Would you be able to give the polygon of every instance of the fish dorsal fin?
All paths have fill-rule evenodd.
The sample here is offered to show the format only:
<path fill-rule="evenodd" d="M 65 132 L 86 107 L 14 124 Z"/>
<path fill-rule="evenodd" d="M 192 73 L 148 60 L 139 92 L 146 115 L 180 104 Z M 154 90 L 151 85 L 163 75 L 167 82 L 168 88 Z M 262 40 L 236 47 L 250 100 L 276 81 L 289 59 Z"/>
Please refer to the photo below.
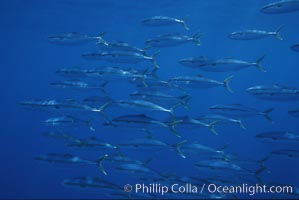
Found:
<path fill-rule="evenodd" d="M 200 77 L 204 77 L 202 75 L 198 74 L 195 76 Z"/>
<path fill-rule="evenodd" d="M 241 104 L 239 103 L 233 103 L 235 104 L 230 104 L 236 106 L 241 106 Z"/>
<path fill-rule="evenodd" d="M 77 100 L 73 99 L 67 99 L 64 101 L 69 102 L 77 102 Z"/>
<path fill-rule="evenodd" d="M 146 131 L 147 135 L 146 139 L 147 138 L 148 139 L 152 139 L 153 137 L 151 132 L 150 131 Z"/>
<path fill-rule="evenodd" d="M 144 118 L 148 116 L 144 114 L 143 114 L 137 114 L 136 117 L 143 117 Z"/>
<path fill-rule="evenodd" d="M 207 60 L 207 57 L 203 56 L 199 56 L 198 59 L 201 60 Z"/>
<path fill-rule="evenodd" d="M 63 157 L 66 158 L 72 158 L 74 156 L 71 154 L 64 154 Z"/>
<path fill-rule="evenodd" d="M 92 136 L 88 139 L 92 140 L 96 140 L 98 139 L 94 136 Z"/>

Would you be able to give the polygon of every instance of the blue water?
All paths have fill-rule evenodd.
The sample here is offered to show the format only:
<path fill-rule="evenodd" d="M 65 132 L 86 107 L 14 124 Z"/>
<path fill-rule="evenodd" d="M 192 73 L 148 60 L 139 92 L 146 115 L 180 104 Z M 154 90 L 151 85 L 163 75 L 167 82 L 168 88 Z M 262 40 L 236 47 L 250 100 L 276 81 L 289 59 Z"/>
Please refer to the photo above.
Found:
<path fill-rule="evenodd" d="M 60 79 L 54 72 L 63 67 L 85 66 L 92 67 L 117 65 L 105 62 L 84 60 L 80 54 L 97 49 L 93 43 L 76 46 L 61 46 L 49 43 L 47 39 L 47 35 L 73 32 L 74 31 L 91 35 L 97 35 L 102 32 L 106 32 L 104 39 L 111 41 L 124 41 L 143 49 L 146 40 L 160 34 L 178 32 L 191 36 L 197 32 L 202 34 L 202 46 L 197 46 L 193 43 L 171 48 L 163 48 L 156 60 L 161 67 L 157 73 L 161 79 L 166 80 L 174 76 L 200 74 L 218 80 L 223 80 L 231 74 L 235 74 L 231 84 L 233 95 L 221 87 L 204 90 L 193 90 L 189 112 L 181 108 L 175 111 L 176 116 L 187 114 L 195 117 L 209 112 L 209 107 L 216 104 L 240 103 L 263 110 L 275 106 L 275 111 L 271 115 L 275 123 L 270 123 L 261 117 L 252 118 L 244 120 L 247 129 L 243 130 L 236 126 L 222 126 L 218 128 L 219 136 L 214 135 L 207 129 L 184 130 L 181 135 L 189 141 L 196 141 L 215 148 L 228 144 L 227 152 L 236 155 L 240 158 L 258 160 L 269 154 L 275 148 L 295 148 L 297 143 L 283 144 L 279 142 L 270 144 L 259 141 L 255 138 L 256 134 L 266 131 L 299 131 L 298 120 L 288 115 L 287 110 L 298 106 L 298 102 L 276 102 L 259 100 L 244 91 L 248 87 L 261 84 L 281 84 L 295 87 L 299 85 L 298 72 L 298 53 L 290 50 L 289 46 L 298 42 L 298 24 L 299 12 L 280 15 L 269 15 L 259 12 L 260 8 L 273 1 L 265 0 L 256 1 L 248 0 L 219 0 L 215 1 L 193 0 L 186 1 L 180 0 L 147 1 L 127 0 L 120 1 L 112 0 L 57 0 L 49 1 L 27 0 L 2 0 L 0 4 L 1 76 L 1 136 L 0 198 L 103 198 L 110 192 L 103 190 L 95 191 L 61 186 L 64 179 L 82 176 L 99 176 L 122 187 L 126 184 L 142 183 L 137 175 L 132 175 L 116 171 L 113 164 L 103 163 L 109 175 L 105 176 L 94 166 L 67 168 L 39 162 L 34 159 L 36 155 L 50 153 L 70 153 L 95 160 L 105 152 L 80 151 L 65 147 L 61 141 L 44 137 L 41 133 L 58 128 L 46 126 L 43 121 L 51 117 L 57 117 L 55 113 L 24 109 L 17 102 L 34 99 L 64 99 L 71 98 L 80 100 L 88 96 L 100 94 L 97 90 L 91 93 L 53 88 L 48 84 Z M 123 154 L 142 161 L 153 158 L 148 167 L 156 171 L 174 173 L 176 177 L 191 176 L 204 177 L 206 172 L 194 168 L 193 163 L 202 159 L 195 156 L 183 160 L 172 150 L 153 151 L 137 151 L 123 150 Z M 253 67 L 233 73 L 209 73 L 190 69 L 179 65 L 177 60 L 188 57 L 205 56 L 209 58 L 224 58 L 233 57 L 253 61 L 266 54 L 263 64 L 267 70 L 266 74 Z M 263 181 L 267 184 L 299 185 L 298 170 L 299 164 L 298 159 L 281 159 L 275 157 L 266 162 L 269 171 L 262 174 Z M 63 132 L 83 138 L 94 135 L 103 140 L 115 144 L 127 139 L 145 136 L 143 132 L 104 127 L 102 118 L 98 116 L 93 122 L 96 132 L 91 132 L 87 127 L 69 128 L 62 128 Z M 281 25 L 285 25 L 281 34 L 284 40 L 280 41 L 272 37 L 260 40 L 246 41 L 236 41 L 228 39 L 227 35 L 234 31 L 252 28 L 267 30 L 274 30 Z M 180 26 L 160 27 L 146 27 L 140 24 L 140 20 L 157 15 L 161 15 L 185 18 L 190 28 L 188 32 Z M 116 99 L 124 99 L 136 89 L 128 83 L 111 82 L 107 87 L 107 92 Z M 181 141 L 165 129 L 153 131 L 154 138 L 172 144 Z M 274 197 L 287 198 L 295 196 L 275 195 L 248 196 L 240 195 L 240 197 Z M 135 65 L 142 69 L 151 66 L 151 62 Z M 106 114 L 114 117 L 123 112 L 117 110 Z M 184 194 L 176 197 L 183 198 Z"/>

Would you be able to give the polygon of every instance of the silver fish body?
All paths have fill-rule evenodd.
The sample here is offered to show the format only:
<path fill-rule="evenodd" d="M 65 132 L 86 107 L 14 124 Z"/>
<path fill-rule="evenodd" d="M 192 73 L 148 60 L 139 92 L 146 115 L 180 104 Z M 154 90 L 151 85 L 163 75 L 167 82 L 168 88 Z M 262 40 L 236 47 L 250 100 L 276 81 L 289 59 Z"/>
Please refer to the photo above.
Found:
<path fill-rule="evenodd" d="M 275 2 L 264 6 L 260 11 L 266 14 L 277 14 L 288 13 L 292 12 L 299 11 L 299 0 L 283 0 Z"/>
<path fill-rule="evenodd" d="M 186 36 L 187 35 L 182 35 L 178 33 L 174 33 L 176 34 L 172 34 L 160 35 L 152 39 L 147 40 L 145 44 L 150 47 L 170 47 L 177 46 L 188 43 L 194 43 L 197 45 L 201 45 L 199 33 L 196 34 L 192 37 Z"/>
<path fill-rule="evenodd" d="M 230 37 L 228 38 L 235 40 L 253 40 L 262 39 L 267 37 L 274 36 L 279 40 L 282 40 L 282 38 L 280 35 L 280 31 L 281 31 L 283 27 L 279 27 L 276 31 L 271 31 L 257 30 L 251 29 L 253 30 L 246 30 L 233 32 L 227 36 Z"/>
<path fill-rule="evenodd" d="M 155 17 L 148 18 L 141 21 L 142 24 L 148 26 L 168 26 L 172 25 L 179 24 L 183 25 L 186 30 L 189 30 L 189 28 L 186 24 L 184 20 L 170 17 L 164 16 L 153 16 Z"/>

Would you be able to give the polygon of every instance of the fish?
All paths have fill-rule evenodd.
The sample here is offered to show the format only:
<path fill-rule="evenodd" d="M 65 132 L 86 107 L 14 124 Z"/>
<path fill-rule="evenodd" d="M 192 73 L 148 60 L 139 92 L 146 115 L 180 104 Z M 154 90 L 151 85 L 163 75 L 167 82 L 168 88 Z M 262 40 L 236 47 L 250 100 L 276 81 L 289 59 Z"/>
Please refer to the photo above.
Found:
<path fill-rule="evenodd" d="M 63 68 L 56 70 L 56 72 L 55 73 L 60 76 L 71 78 L 84 78 L 88 77 L 86 75 L 87 70 L 85 69 L 83 69 L 79 67 L 76 67 L 72 68 Z"/>
<path fill-rule="evenodd" d="M 44 121 L 47 125 L 54 126 L 75 126 L 86 125 L 91 131 L 95 131 L 95 130 L 91 124 L 93 120 L 94 119 L 85 120 L 77 118 L 74 117 L 70 115 L 67 115 L 65 116 L 50 118 Z"/>
<path fill-rule="evenodd" d="M 211 114 L 207 114 L 209 115 L 203 115 L 196 118 L 194 118 L 202 121 L 212 122 L 211 121 L 225 122 L 229 122 L 238 124 L 242 129 L 246 129 L 241 119 L 237 119 L 231 118 L 221 115 Z"/>
<path fill-rule="evenodd" d="M 167 144 L 159 140 L 158 140 L 151 138 L 135 138 L 137 139 L 132 139 L 128 141 L 117 144 L 121 147 L 133 148 L 138 149 L 151 148 L 149 149 L 158 148 L 163 148 L 167 147 Z"/>
<path fill-rule="evenodd" d="M 234 117 L 239 118 L 246 118 L 256 116 L 262 116 L 266 118 L 268 120 L 272 122 L 273 122 L 272 118 L 268 114 L 274 110 L 274 108 L 270 108 L 264 111 L 256 110 L 258 109 L 250 107 L 240 104 L 228 104 L 226 105 L 216 105 L 212 106 L 209 108 L 212 112 L 226 116 Z"/>
<path fill-rule="evenodd" d="M 207 78 L 204 77 L 200 75 L 198 75 L 194 77 L 185 76 L 170 78 L 169 82 L 174 85 L 177 85 L 184 88 L 187 87 L 192 89 L 195 88 L 212 88 L 218 86 L 222 86 L 226 88 L 229 92 L 233 92 L 229 85 L 230 81 L 233 77 L 234 76 L 230 76 L 228 77 L 222 82 Z"/>
<path fill-rule="evenodd" d="M 51 109 L 58 110 L 62 109 L 81 110 L 91 110 L 92 108 L 73 99 L 67 99 L 65 100 L 32 100 L 19 102 L 19 104 L 26 107 L 37 108 Z"/>
<path fill-rule="evenodd" d="M 265 55 L 256 60 L 255 62 L 250 62 L 232 58 L 227 58 L 212 60 L 214 59 L 208 59 L 202 56 L 201 57 L 189 58 L 182 59 L 178 62 L 184 66 L 193 68 L 194 69 L 199 69 L 204 71 L 213 72 L 230 72 L 237 71 L 248 68 L 253 67 L 259 68 L 258 69 L 263 72 L 266 72 L 265 68 L 260 63 L 264 60 L 265 56 Z"/>
<path fill-rule="evenodd" d="M 224 147 L 218 150 L 216 150 L 212 148 L 201 144 L 195 141 L 191 143 L 188 143 L 187 140 L 185 140 L 173 145 L 172 145 L 176 150 L 178 155 L 183 158 L 187 158 L 186 157 L 185 153 L 187 152 L 199 154 L 199 155 L 202 153 L 214 153 L 218 154 L 218 153 L 224 156 L 224 150 L 227 146 Z"/>
<path fill-rule="evenodd" d="M 144 55 L 146 55 L 147 48 L 141 49 L 137 47 L 136 47 L 124 42 L 108 42 L 103 40 L 99 40 L 97 43 L 97 46 L 102 50 L 106 52 L 115 52 L 120 51 L 136 53 Z"/>
<path fill-rule="evenodd" d="M 290 110 L 289 109 L 288 114 L 294 117 L 299 117 L 299 109 L 292 109 L 294 110 Z"/>
<path fill-rule="evenodd" d="M 120 153 L 118 154 L 120 155 L 113 156 L 109 156 L 107 159 L 107 161 L 109 161 L 113 163 L 121 164 L 128 163 L 134 163 L 138 165 L 146 165 L 150 163 L 152 159 L 152 158 L 147 159 L 146 161 L 142 161 L 131 158 L 124 155 Z"/>
<path fill-rule="evenodd" d="M 86 78 L 98 80 L 101 80 L 102 82 L 101 86 L 105 89 L 105 85 L 109 82 L 118 81 L 128 81 L 135 84 L 136 83 L 140 84 L 142 83 L 145 87 L 149 87 L 147 81 L 157 81 L 158 79 L 155 73 L 155 70 L 149 72 L 149 67 L 144 70 L 138 70 L 130 68 L 124 69 L 125 68 L 115 67 L 101 67 L 103 68 L 98 68 L 81 70 L 76 68 L 68 69 L 62 69 L 56 72 L 57 73 L 62 76 L 72 78 L 79 76 L 82 78 Z M 104 94 L 107 95 L 107 93 Z"/>
<path fill-rule="evenodd" d="M 151 169 L 147 168 L 146 166 L 134 163 L 124 163 L 126 164 L 121 164 L 116 167 L 117 170 L 123 171 L 127 172 L 131 174 L 141 175 L 158 176 L 159 174 Z"/>
<path fill-rule="evenodd" d="M 100 84 L 91 84 L 86 82 L 80 81 L 61 81 L 59 82 L 54 82 L 50 83 L 50 85 L 58 88 L 67 89 L 74 89 L 91 90 L 98 90 L 104 92 L 102 93 L 106 93 L 105 88 L 108 82 L 106 81 Z"/>
<path fill-rule="evenodd" d="M 188 43 L 194 43 L 199 46 L 200 44 L 201 46 L 200 35 L 201 34 L 197 33 L 192 37 L 191 37 L 177 33 L 173 33 L 175 34 L 171 34 L 159 35 L 154 38 L 150 39 L 145 42 L 146 46 L 151 47 L 149 48 L 156 47 L 170 47 L 177 46 Z"/>
<path fill-rule="evenodd" d="M 217 121 L 213 121 L 212 123 L 208 124 L 201 121 L 193 118 L 189 116 L 185 115 L 183 116 L 176 116 L 175 119 L 179 121 L 180 121 L 179 126 L 186 127 L 186 130 L 188 130 L 193 127 L 194 128 L 205 127 L 210 129 L 210 131 L 216 135 L 218 135 L 218 133 L 215 129 L 215 125 L 219 122 Z"/>
<path fill-rule="evenodd" d="M 299 141 L 299 134 L 293 133 L 295 132 L 285 131 L 274 131 L 270 132 L 264 132 L 256 135 L 257 138 L 262 139 L 266 139 L 275 141 L 278 140 L 278 141 L 281 140 L 295 141 Z"/>
<path fill-rule="evenodd" d="M 73 99 L 69 99 L 61 101 L 53 100 L 44 100 L 38 101 L 34 100 L 28 101 L 23 101 L 19 103 L 22 106 L 28 107 L 36 109 L 37 108 L 41 109 L 64 110 L 71 110 L 71 111 L 75 110 L 91 112 L 95 112 L 98 113 L 106 120 L 107 118 L 104 113 L 104 110 L 113 102 L 111 101 L 106 103 L 102 105 L 98 108 L 93 108 L 86 104 L 83 104 Z M 53 125 L 71 124 L 75 125 L 77 123 L 82 124 L 82 122 L 88 125 L 90 125 L 90 120 L 84 122 L 84 120 L 79 120 L 75 118 L 70 115 L 66 115 L 66 116 L 54 118 L 49 119 L 45 121 L 45 123 Z M 91 131 L 94 128 L 90 127 Z"/>
<path fill-rule="evenodd" d="M 103 142 L 96 137 L 93 136 L 85 139 L 80 139 L 76 138 L 75 140 L 73 139 L 66 143 L 66 146 L 70 147 L 87 148 L 92 148 L 90 149 L 98 148 L 117 149 L 118 147 L 109 143 L 105 142 Z"/>
<path fill-rule="evenodd" d="M 66 142 L 72 141 L 76 141 L 78 139 L 68 134 L 59 132 L 44 132 L 43 135 L 47 137 L 49 137 L 55 139 L 64 140 Z"/>
<path fill-rule="evenodd" d="M 282 0 L 280 1 L 279 1 L 265 5 L 261 10 L 262 13 L 269 14 L 277 14 L 288 13 L 292 12 L 299 11 L 299 0 Z"/>
<path fill-rule="evenodd" d="M 293 158 L 299 158 L 299 152 L 298 150 L 290 149 L 280 149 L 282 150 L 277 150 L 271 151 L 271 155 L 286 156 L 284 157 Z"/>
<path fill-rule="evenodd" d="M 184 25 L 182 26 L 187 30 L 189 30 L 189 28 L 185 22 L 184 20 L 171 17 L 163 16 L 153 16 L 153 17 L 145 19 L 142 20 L 141 23 L 146 26 L 168 26 L 178 24 Z"/>
<path fill-rule="evenodd" d="M 196 163 L 195 164 L 196 167 L 204 168 L 208 168 L 214 170 L 225 170 L 238 171 L 242 171 L 243 169 L 242 170 L 241 166 L 231 163 L 227 161 L 212 159 L 210 160 L 206 160 L 200 161 Z"/>
<path fill-rule="evenodd" d="M 291 46 L 290 49 L 296 52 L 299 52 L 299 44 L 295 44 Z"/>
<path fill-rule="evenodd" d="M 119 100 L 114 102 L 115 105 L 126 108 L 141 111 L 149 111 L 164 112 L 168 113 L 172 116 L 174 116 L 174 110 L 179 106 L 178 104 L 168 109 L 161 106 L 152 102 L 143 100 Z"/>
<path fill-rule="evenodd" d="M 141 130 L 145 130 L 147 133 L 148 127 L 162 127 L 169 128 L 169 129 L 175 136 L 180 137 L 181 137 L 177 131 L 175 130 L 175 126 L 182 122 L 179 120 L 177 120 L 169 122 L 165 122 L 157 120 L 148 116 L 144 114 L 139 114 L 135 115 L 126 115 L 117 117 L 113 119 L 111 123 L 107 123 L 104 125 L 120 126 L 137 128 Z"/>
<path fill-rule="evenodd" d="M 63 185 L 68 186 L 73 186 L 83 188 L 89 188 L 87 187 L 93 188 L 104 189 L 113 190 L 111 189 L 117 190 L 121 190 L 121 187 L 99 177 L 92 177 L 87 176 L 83 177 L 79 177 L 68 179 L 66 179 L 63 181 Z"/>
<path fill-rule="evenodd" d="M 48 154 L 36 156 L 35 159 L 36 160 L 51 163 L 71 164 L 76 164 L 76 165 L 80 164 L 87 165 L 96 165 L 100 169 L 103 174 L 107 175 L 107 173 L 103 167 L 102 165 L 102 161 L 106 159 L 108 156 L 108 154 L 106 154 L 100 157 L 95 161 L 93 161 L 81 158 L 77 156 L 71 155 L 73 154 L 66 154 L 52 153 L 48 153 Z"/>
<path fill-rule="evenodd" d="M 270 36 L 274 36 L 279 40 L 283 40 L 283 39 L 280 34 L 281 29 L 282 31 L 283 26 L 280 26 L 277 30 L 270 32 L 272 31 L 257 30 L 253 29 L 245 30 L 241 31 L 233 32 L 227 36 L 230 37 L 228 38 L 235 40 L 253 40 L 265 38 Z"/>
<path fill-rule="evenodd" d="M 246 90 L 248 93 L 256 97 L 264 100 L 277 101 L 298 101 L 299 99 L 299 89 L 293 87 L 285 86 L 277 84 L 273 84 L 275 85 L 261 85 L 250 87 L 247 89 Z"/>
<path fill-rule="evenodd" d="M 103 35 L 106 34 L 103 32 L 101 33 L 97 36 L 91 36 L 84 34 L 76 32 L 71 32 L 69 33 L 52 35 L 48 36 L 48 41 L 55 44 L 62 45 L 80 45 L 92 42 L 96 42 L 97 40 L 101 40 Z"/>
<path fill-rule="evenodd" d="M 166 104 L 167 105 L 178 105 L 176 104 L 182 105 L 185 109 L 189 110 L 190 108 L 188 105 L 189 100 L 190 102 L 191 96 L 189 95 L 183 95 L 178 97 L 174 96 L 164 93 L 157 91 L 153 91 L 147 92 L 149 91 L 145 91 L 141 92 L 137 91 L 135 92 L 130 94 L 130 97 L 134 99 L 141 99 L 146 101 L 150 101 L 155 103 L 159 103 L 161 104 L 162 102 Z"/>
<path fill-rule="evenodd" d="M 83 99 L 83 101 L 85 104 L 94 106 L 97 105 L 103 105 L 109 102 L 113 102 L 114 100 L 110 97 L 106 95 L 104 96 L 90 96 Z"/>
<path fill-rule="evenodd" d="M 133 52 L 114 51 L 112 52 L 101 52 L 85 53 L 82 55 L 85 59 L 94 60 L 100 60 L 114 63 L 118 63 L 122 64 L 123 63 L 134 64 L 147 61 L 151 62 L 154 66 L 155 67 L 155 71 L 160 68 L 156 61 L 156 57 L 159 53 L 159 51 L 155 53 L 151 56 L 147 56 L 142 54 Z"/>
<path fill-rule="evenodd" d="M 145 80 L 146 84 L 142 83 L 141 85 L 140 80 L 136 79 L 131 80 L 130 83 L 134 84 L 138 89 L 138 90 L 150 92 L 170 91 L 176 90 L 183 91 L 184 89 L 178 86 L 174 85 L 167 81 L 161 80 L 154 78 L 149 78 Z"/>

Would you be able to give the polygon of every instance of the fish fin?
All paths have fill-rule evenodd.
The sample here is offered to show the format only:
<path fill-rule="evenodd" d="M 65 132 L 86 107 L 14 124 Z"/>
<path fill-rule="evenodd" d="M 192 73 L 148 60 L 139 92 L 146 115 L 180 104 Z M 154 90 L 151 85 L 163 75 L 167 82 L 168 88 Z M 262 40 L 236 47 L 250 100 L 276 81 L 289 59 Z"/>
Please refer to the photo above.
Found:
<path fill-rule="evenodd" d="M 156 56 L 161 52 L 159 51 L 155 52 L 151 57 L 153 59 L 151 59 L 153 64 L 155 67 L 156 68 L 152 71 L 155 72 L 160 68 L 156 61 Z"/>
<path fill-rule="evenodd" d="M 182 121 L 183 120 L 179 120 L 171 122 L 168 126 L 169 127 L 171 132 L 175 134 L 174 135 L 180 138 L 181 138 L 180 134 L 175 130 L 175 126 L 181 123 Z"/>
<path fill-rule="evenodd" d="M 142 129 L 142 131 L 143 131 L 147 134 L 146 138 L 148 139 L 152 139 L 153 138 L 152 133 L 148 130 L 146 129 Z"/>
<path fill-rule="evenodd" d="M 269 114 L 271 112 L 275 109 L 274 108 L 270 108 L 266 110 L 261 113 L 266 119 L 273 123 L 273 121 Z"/>
<path fill-rule="evenodd" d="M 215 121 L 211 123 L 208 125 L 208 126 L 211 131 L 212 132 L 216 135 L 218 135 L 218 133 L 215 129 L 215 125 L 220 121 Z"/>
<path fill-rule="evenodd" d="M 103 37 L 106 33 L 107 32 L 102 32 L 97 36 L 99 37 Z"/>
<path fill-rule="evenodd" d="M 146 55 L 147 51 L 152 47 L 148 45 L 149 46 L 145 46 L 143 49 L 144 54 Z"/>
<path fill-rule="evenodd" d="M 91 124 L 94 119 L 95 118 L 92 118 L 88 120 L 87 119 L 86 123 L 89 128 L 91 131 L 95 131 L 94 127 L 91 125 Z"/>
<path fill-rule="evenodd" d="M 227 144 L 223 145 L 219 150 L 215 151 L 224 155 L 224 150 L 228 148 L 228 145 Z M 226 157 L 225 158 L 226 160 Z"/>
<path fill-rule="evenodd" d="M 188 104 L 190 100 L 192 97 L 189 95 L 184 95 L 180 97 L 179 98 L 179 102 L 186 110 L 190 110 L 190 108 Z"/>
<path fill-rule="evenodd" d="M 241 119 L 238 119 L 237 122 L 240 126 L 241 128 L 245 130 L 246 128 L 243 123 Z"/>
<path fill-rule="evenodd" d="M 282 25 L 275 31 L 276 37 L 278 40 L 283 40 L 283 39 L 280 34 L 281 31 L 284 27 L 284 25 Z"/>
<path fill-rule="evenodd" d="M 193 40 L 199 47 L 201 44 L 200 37 L 200 33 L 198 32 L 193 36 Z"/>
<path fill-rule="evenodd" d="M 109 124 L 111 124 L 111 122 L 107 119 L 109 118 L 105 115 L 104 110 L 113 102 L 111 101 L 108 102 L 103 105 L 98 109 L 92 109 L 92 111 L 100 113 L 105 121 Z"/>
<path fill-rule="evenodd" d="M 229 84 L 231 79 L 235 76 L 232 75 L 228 77 L 223 81 L 224 86 L 229 92 L 233 93 L 232 89 L 231 89 Z"/>
<path fill-rule="evenodd" d="M 145 166 L 149 164 L 153 159 L 152 157 L 148 158 L 143 164 L 144 166 L 145 164 Z"/>
<path fill-rule="evenodd" d="M 107 91 L 106 93 L 105 87 L 108 83 L 108 81 L 104 81 L 101 85 L 101 90 L 105 96 L 108 96 Z"/>
<path fill-rule="evenodd" d="M 97 36 L 94 38 L 98 40 L 97 43 L 97 44 L 102 43 L 106 43 L 106 41 L 102 38 L 106 33 L 107 32 L 102 32 Z"/>
<path fill-rule="evenodd" d="M 257 178 L 257 179 L 261 178 L 259 176 L 262 172 L 267 171 L 265 172 L 269 172 L 267 167 L 265 166 L 265 162 L 271 157 L 267 156 L 258 161 L 259 165 L 259 168 L 255 171 L 255 175 Z"/>
<path fill-rule="evenodd" d="M 97 160 L 96 159 L 96 164 L 104 175 L 107 175 L 107 173 L 103 167 L 102 165 L 102 161 L 106 159 L 108 156 L 108 154 L 105 154 L 105 155 L 101 157 Z"/>
<path fill-rule="evenodd" d="M 183 153 L 180 148 L 182 147 L 180 146 L 184 144 L 188 141 L 186 140 L 184 140 L 176 144 L 172 145 L 175 149 L 178 155 L 183 158 L 187 158 L 186 157 Z"/>
<path fill-rule="evenodd" d="M 184 26 L 185 30 L 188 30 L 186 31 L 190 30 L 190 29 L 186 23 L 186 18 L 188 17 L 185 18 L 180 20 L 182 25 Z"/>
<path fill-rule="evenodd" d="M 174 110 L 178 108 L 181 104 L 182 103 L 178 103 L 174 105 L 174 106 L 169 109 L 169 114 L 170 112 L 171 116 L 175 118 L 174 115 Z"/>
<path fill-rule="evenodd" d="M 261 64 L 261 63 L 264 59 L 266 55 L 263 55 L 263 56 L 256 60 L 255 66 L 261 71 L 263 72 L 267 72 L 266 71 L 262 65 Z"/>

